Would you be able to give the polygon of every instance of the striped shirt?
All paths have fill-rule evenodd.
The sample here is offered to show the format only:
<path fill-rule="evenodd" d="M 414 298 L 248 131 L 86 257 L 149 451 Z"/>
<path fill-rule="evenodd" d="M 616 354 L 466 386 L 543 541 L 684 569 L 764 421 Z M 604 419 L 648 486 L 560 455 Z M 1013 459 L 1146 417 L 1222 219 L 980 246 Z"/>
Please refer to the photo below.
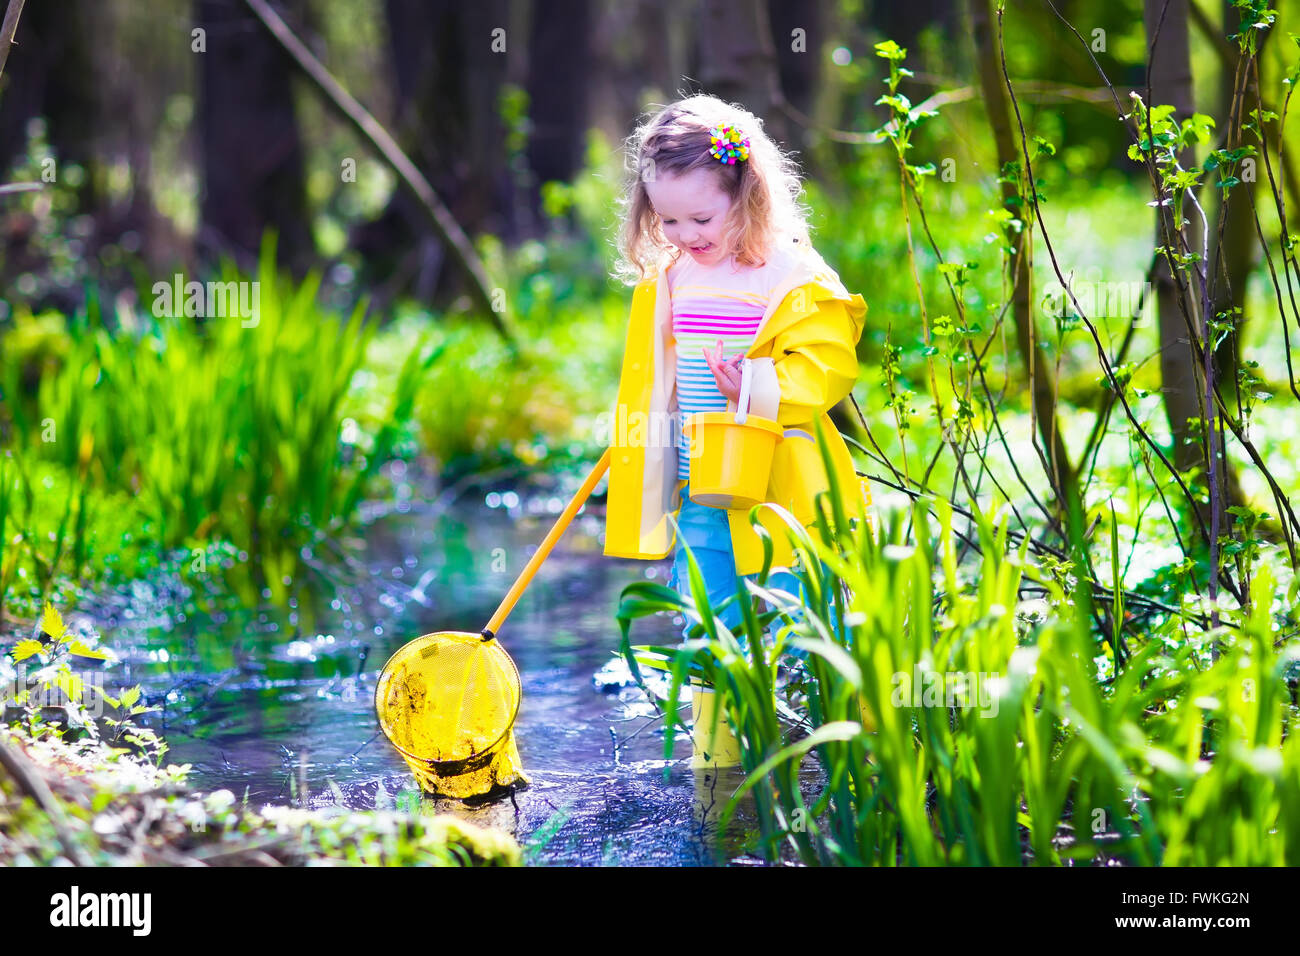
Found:
<path fill-rule="evenodd" d="M 712 356 L 720 338 L 724 360 L 746 352 L 750 349 L 769 304 L 770 295 L 784 274 L 785 257 L 773 256 L 761 267 L 737 266 L 733 257 L 711 266 L 701 266 L 686 252 L 670 267 L 667 276 L 672 306 L 673 335 L 676 345 L 676 389 L 681 428 L 677 478 L 686 479 L 689 475 L 689 441 L 683 429 L 689 415 L 699 412 L 727 410 L 727 399 L 719 389 L 702 351 L 706 348 Z"/>

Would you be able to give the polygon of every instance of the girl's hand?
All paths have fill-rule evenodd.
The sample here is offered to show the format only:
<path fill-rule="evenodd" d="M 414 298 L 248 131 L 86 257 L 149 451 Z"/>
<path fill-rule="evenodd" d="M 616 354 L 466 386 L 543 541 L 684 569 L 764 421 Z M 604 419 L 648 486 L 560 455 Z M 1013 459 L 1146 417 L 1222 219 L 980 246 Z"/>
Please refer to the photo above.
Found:
<path fill-rule="evenodd" d="M 734 403 L 738 403 L 741 380 L 740 362 L 744 358 L 743 353 L 739 353 L 731 359 L 724 360 L 722 356 L 722 340 L 718 339 L 715 351 L 711 354 L 707 348 L 701 348 L 707 363 L 714 376 L 718 388 L 724 396 Z"/>

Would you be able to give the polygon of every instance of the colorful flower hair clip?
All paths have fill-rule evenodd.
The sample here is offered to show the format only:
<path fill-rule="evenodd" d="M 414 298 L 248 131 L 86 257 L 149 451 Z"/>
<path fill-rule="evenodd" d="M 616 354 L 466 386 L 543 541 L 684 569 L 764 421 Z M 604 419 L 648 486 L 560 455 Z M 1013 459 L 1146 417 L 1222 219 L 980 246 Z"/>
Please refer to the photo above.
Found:
<path fill-rule="evenodd" d="M 727 124 L 718 124 L 710 130 L 711 145 L 709 149 L 710 154 L 724 164 L 733 165 L 738 161 L 747 161 L 750 153 L 750 141 L 737 127 Z"/>

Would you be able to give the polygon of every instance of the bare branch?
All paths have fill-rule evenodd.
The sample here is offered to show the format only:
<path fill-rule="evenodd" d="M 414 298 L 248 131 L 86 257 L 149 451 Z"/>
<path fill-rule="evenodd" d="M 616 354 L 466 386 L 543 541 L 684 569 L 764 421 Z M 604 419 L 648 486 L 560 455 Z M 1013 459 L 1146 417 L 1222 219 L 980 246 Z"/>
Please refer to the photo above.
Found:
<path fill-rule="evenodd" d="M 0 26 L 0 75 L 2 75 L 10 49 L 13 45 L 19 18 L 24 5 L 24 0 L 9 0 L 2 26 Z"/>
<path fill-rule="evenodd" d="M 505 339 L 513 345 L 514 337 L 507 327 L 504 316 L 493 307 L 491 284 L 485 268 L 465 233 L 425 177 L 380 123 L 353 97 L 335 79 L 268 4 L 265 0 L 244 0 L 252 11 L 299 68 L 323 95 L 327 103 L 350 122 L 393 171 L 414 197 L 439 238 L 447 247 L 470 281 L 471 294 L 479 308 L 483 310 Z"/>

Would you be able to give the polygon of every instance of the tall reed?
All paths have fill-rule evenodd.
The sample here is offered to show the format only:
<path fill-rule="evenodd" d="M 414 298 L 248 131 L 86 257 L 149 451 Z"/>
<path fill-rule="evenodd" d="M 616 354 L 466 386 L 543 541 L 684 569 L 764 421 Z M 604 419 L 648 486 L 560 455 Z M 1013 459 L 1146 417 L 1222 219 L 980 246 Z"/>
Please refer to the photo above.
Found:
<path fill-rule="evenodd" d="M 1040 865 L 1110 858 L 1141 865 L 1293 865 L 1300 861 L 1297 714 L 1285 676 L 1300 654 L 1294 641 L 1279 649 L 1269 605 L 1274 585 L 1266 568 L 1255 576 L 1251 617 L 1214 635 L 1222 650 L 1212 661 L 1209 640 L 1177 640 L 1179 621 L 1173 619 L 1139 643 L 1113 677 L 1085 599 L 1029 556 L 1027 542 L 1009 545 L 1009 514 L 974 511 L 961 527 L 948 501 L 917 498 L 910 512 L 893 512 L 876 533 L 838 513 L 834 490 L 813 534 L 776 506 L 795 548 L 806 600 L 765 587 L 769 567 L 735 596 L 745 610 L 739 633 L 731 634 L 708 605 L 693 557 L 689 557 L 693 605 L 661 585 L 641 581 L 625 588 L 618 613 L 630 666 L 661 660 L 672 674 L 665 756 L 671 756 L 678 689 L 693 671 L 714 685 L 740 744 L 746 779 L 727 805 L 724 820 L 748 791 L 754 794 L 760 817 L 760 852 L 815 863 L 859 865 Z M 690 614 L 699 635 L 678 648 L 633 647 L 628 637 L 632 620 L 662 611 Z M 799 726 L 781 722 L 774 678 L 778 660 L 791 646 L 808 651 Z M 810 753 L 821 767 L 823 783 L 806 794 L 799 784 L 801 761 Z M 840 581 L 850 594 L 844 636 L 832 626 Z M 761 634 L 776 616 L 787 623 L 774 647 L 764 648 Z M 756 614 L 753 597 L 773 608 Z"/>
<path fill-rule="evenodd" d="M 131 494 L 138 522 L 132 536 L 155 541 L 163 547 L 202 550 L 215 541 L 228 541 L 246 562 L 231 576 L 250 601 L 265 590 L 281 596 L 300 572 L 300 549 L 320 534 L 341 529 L 354 517 L 366 488 L 393 452 L 394 436 L 413 415 L 416 389 L 440 354 L 417 341 L 396 379 L 392 400 L 369 443 L 344 444 L 345 403 L 374 331 L 362 303 L 342 320 L 317 305 L 320 280 L 315 273 L 297 285 L 276 274 L 272 244 L 266 244 L 256 276 L 247 280 L 228 270 L 222 281 L 256 281 L 260 305 L 255 324 L 236 317 L 191 317 L 123 311 L 113 332 L 105 325 L 97 303 L 70 323 L 62 364 L 42 370 L 34 399 L 26 398 L 18 363 L 6 364 L 5 392 L 17 397 L 11 416 L 19 468 L 44 463 L 77 470 L 100 495 Z M 82 507 L 76 510 L 78 551 L 84 550 L 86 484 L 81 485 Z"/>

